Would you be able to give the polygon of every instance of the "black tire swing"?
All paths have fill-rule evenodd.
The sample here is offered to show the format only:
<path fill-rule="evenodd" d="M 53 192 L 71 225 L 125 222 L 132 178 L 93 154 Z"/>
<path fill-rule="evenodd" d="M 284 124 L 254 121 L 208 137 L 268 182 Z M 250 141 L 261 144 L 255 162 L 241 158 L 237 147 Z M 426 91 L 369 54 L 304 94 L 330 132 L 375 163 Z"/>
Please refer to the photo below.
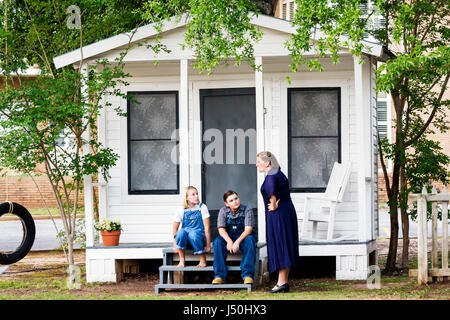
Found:
<path fill-rule="evenodd" d="M 5 252 L 7 251 L 0 251 L 0 264 L 7 265 L 14 263 L 20 260 L 26 256 L 31 249 L 34 242 L 35 236 L 35 224 L 33 219 L 31 215 L 28 210 L 21 205 L 17 203 L 13 202 L 5 202 L 0 204 L 0 217 L 4 214 L 12 214 L 18 217 L 22 224 L 23 230 L 23 237 L 20 245 L 13 251 Z"/>

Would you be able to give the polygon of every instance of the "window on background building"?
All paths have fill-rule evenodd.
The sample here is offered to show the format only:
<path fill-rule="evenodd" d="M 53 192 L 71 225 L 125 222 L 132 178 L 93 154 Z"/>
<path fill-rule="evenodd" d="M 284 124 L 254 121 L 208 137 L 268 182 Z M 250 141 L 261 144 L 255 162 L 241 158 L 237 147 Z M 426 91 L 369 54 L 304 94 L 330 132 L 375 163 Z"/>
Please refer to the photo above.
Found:
<path fill-rule="evenodd" d="M 384 92 L 378 92 L 377 95 L 377 128 L 378 134 L 381 139 L 387 138 L 390 143 L 392 142 L 392 123 L 391 118 L 392 120 L 391 107 L 391 98 L 390 93 Z M 386 158 L 385 163 L 389 173 L 392 169 L 392 160 Z M 382 167 L 380 162 L 378 166 L 378 171 L 382 173 Z M 383 62 L 378 62 L 378 69 Z M 387 71 L 383 71 L 383 75 L 384 73 Z"/>
<path fill-rule="evenodd" d="M 130 92 L 134 97 L 128 101 L 128 186 L 129 194 L 179 194 L 178 138 L 172 139 L 173 134 L 178 128 L 178 92 Z"/>
<path fill-rule="evenodd" d="M 281 4 L 280 2 L 281 8 L 281 14 L 280 18 L 286 20 L 292 21 L 294 17 L 295 11 L 297 7 L 297 5 L 295 2 L 295 0 L 281 0 Z"/>
<path fill-rule="evenodd" d="M 365 0 L 367 1 L 362 1 L 359 5 L 360 10 L 364 13 L 363 18 L 369 19 L 369 28 L 372 30 L 385 28 L 386 21 L 385 17 L 381 15 L 381 13 L 375 4 L 373 0 Z M 365 40 L 373 42 L 378 42 L 373 36 L 366 32 L 364 35 Z"/>
<path fill-rule="evenodd" d="M 61 131 L 59 137 L 56 141 L 56 145 L 62 148 L 68 148 L 70 144 L 71 140 L 74 136 L 72 132 L 71 133 L 69 129 L 63 129 L 65 130 Z"/>
<path fill-rule="evenodd" d="M 370 29 L 376 29 L 385 28 L 386 20 L 384 16 L 382 16 L 379 10 L 376 6 L 374 0 L 365 0 L 360 3 L 359 7 L 363 14 L 362 18 L 369 19 L 369 25 Z M 297 6 L 295 0 L 280 0 L 280 9 L 279 18 L 286 20 L 292 21 L 294 17 Z M 365 40 L 373 42 L 377 42 L 374 37 L 370 35 L 367 31 L 364 35 Z M 328 5 L 331 5 L 330 1 L 328 1 Z"/>
<path fill-rule="evenodd" d="M 390 95 L 385 92 L 377 93 L 377 124 L 378 134 L 381 140 L 385 138 L 390 142 L 392 142 L 392 138 L 391 115 L 391 110 Z M 390 171 L 392 166 L 392 160 L 388 160 L 384 162 L 387 166 L 388 171 Z M 382 168 L 379 164 L 379 172 L 382 172 Z"/>
<path fill-rule="evenodd" d="M 288 93 L 288 135 L 289 179 L 291 192 L 324 192 L 328 182 L 334 162 L 341 162 L 341 136 L 340 113 L 340 88 L 289 88 Z"/>

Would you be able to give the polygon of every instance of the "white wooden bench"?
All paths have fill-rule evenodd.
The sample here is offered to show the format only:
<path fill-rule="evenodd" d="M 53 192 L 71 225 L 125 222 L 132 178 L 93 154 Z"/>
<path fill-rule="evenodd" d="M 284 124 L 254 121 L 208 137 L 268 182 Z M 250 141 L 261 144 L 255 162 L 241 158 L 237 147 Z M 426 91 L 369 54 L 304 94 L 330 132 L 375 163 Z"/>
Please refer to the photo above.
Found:
<path fill-rule="evenodd" d="M 300 236 L 300 240 L 315 242 L 332 242 L 346 240 L 352 236 L 334 238 L 334 224 L 337 204 L 341 202 L 349 179 L 350 171 L 350 163 L 343 164 L 335 162 L 324 194 L 315 196 L 307 195 L 305 200 L 303 216 L 298 219 L 302 220 L 302 224 Z M 318 238 L 317 235 L 317 227 L 319 222 L 328 224 L 326 239 Z M 312 237 L 307 237 L 308 222 L 312 222 Z"/>

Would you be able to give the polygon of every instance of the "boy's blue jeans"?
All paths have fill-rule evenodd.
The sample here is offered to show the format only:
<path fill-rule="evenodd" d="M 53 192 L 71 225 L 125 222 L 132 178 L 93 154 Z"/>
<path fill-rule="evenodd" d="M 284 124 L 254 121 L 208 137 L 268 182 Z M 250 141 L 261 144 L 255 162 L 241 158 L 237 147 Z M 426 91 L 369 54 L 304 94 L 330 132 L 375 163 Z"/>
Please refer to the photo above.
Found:
<path fill-rule="evenodd" d="M 186 227 L 188 228 L 182 228 L 178 230 L 174 236 L 177 248 L 182 250 L 186 250 L 188 243 L 190 243 L 194 250 L 194 254 L 200 254 L 205 253 L 204 247 L 206 246 L 206 241 L 205 232 L 202 230 Z"/>
<path fill-rule="evenodd" d="M 253 235 L 249 235 L 240 243 L 239 250 L 243 253 L 242 258 L 240 266 L 241 268 L 241 276 L 243 280 L 246 277 L 254 278 L 255 265 L 256 245 L 256 241 Z M 220 236 L 218 236 L 213 243 L 214 255 L 214 261 L 213 265 L 214 269 L 215 277 L 219 277 L 224 280 L 226 279 L 228 271 L 226 265 L 226 260 L 228 252 L 226 245 L 226 241 Z M 239 237 L 237 236 L 233 237 L 230 233 L 229 235 L 233 242 Z"/>

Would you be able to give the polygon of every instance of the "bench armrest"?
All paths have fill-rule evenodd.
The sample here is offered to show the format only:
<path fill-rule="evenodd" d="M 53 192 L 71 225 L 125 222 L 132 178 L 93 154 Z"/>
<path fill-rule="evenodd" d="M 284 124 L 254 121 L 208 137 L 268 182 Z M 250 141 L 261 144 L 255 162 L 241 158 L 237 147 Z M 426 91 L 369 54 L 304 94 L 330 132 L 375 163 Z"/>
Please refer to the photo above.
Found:
<path fill-rule="evenodd" d="M 317 195 L 318 196 L 312 195 L 307 195 L 306 197 L 305 195 L 305 200 L 327 200 L 327 199 L 323 197 L 325 196 L 321 196 Z"/>

